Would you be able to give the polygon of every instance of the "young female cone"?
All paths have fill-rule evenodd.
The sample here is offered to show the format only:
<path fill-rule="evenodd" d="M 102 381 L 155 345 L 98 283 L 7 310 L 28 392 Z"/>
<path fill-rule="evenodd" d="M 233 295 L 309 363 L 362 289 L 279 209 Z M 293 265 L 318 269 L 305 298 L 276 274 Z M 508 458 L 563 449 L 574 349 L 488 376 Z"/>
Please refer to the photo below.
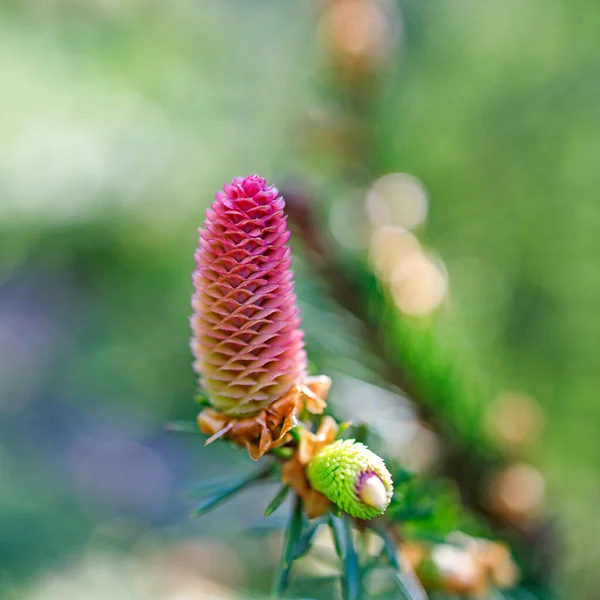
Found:
<path fill-rule="evenodd" d="M 211 405 L 198 416 L 200 429 L 211 436 L 207 443 L 225 435 L 237 443 L 247 447 L 251 456 L 256 459 L 273 447 L 285 442 L 286 435 L 295 424 L 298 411 L 303 406 L 316 413 L 322 412 L 329 383 L 329 378 L 306 378 L 307 361 L 291 271 L 291 253 L 288 242 L 290 236 L 283 210 L 284 201 L 274 186 L 269 186 L 257 174 L 244 178 L 236 178 L 215 196 L 216 200 L 208 211 L 195 256 L 197 267 L 193 275 L 194 286 L 191 347 L 195 358 L 194 366 Z"/>

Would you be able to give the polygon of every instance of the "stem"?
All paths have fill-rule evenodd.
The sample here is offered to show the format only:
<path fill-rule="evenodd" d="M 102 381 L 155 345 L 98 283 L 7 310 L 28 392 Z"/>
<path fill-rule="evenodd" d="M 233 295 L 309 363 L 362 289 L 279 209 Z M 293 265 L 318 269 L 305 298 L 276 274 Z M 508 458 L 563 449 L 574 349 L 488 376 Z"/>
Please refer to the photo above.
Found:
<path fill-rule="evenodd" d="M 346 514 L 341 517 L 337 517 L 331 514 L 329 518 L 330 527 L 335 545 L 336 551 L 343 563 L 342 586 L 342 595 L 345 600 L 359 600 L 362 596 L 362 587 L 361 576 L 358 558 L 354 545 L 349 517 Z"/>
<path fill-rule="evenodd" d="M 301 533 L 303 525 L 302 506 L 302 499 L 295 494 L 293 506 L 289 522 L 285 533 L 283 550 L 280 562 L 276 572 L 273 587 L 273 597 L 277 598 L 281 598 L 289 584 L 289 577 L 294 557 L 296 545 Z"/>
<path fill-rule="evenodd" d="M 220 504 L 243 489 L 247 486 L 257 481 L 267 478 L 273 472 L 275 464 L 269 464 L 255 471 L 229 485 L 222 488 L 207 496 L 198 504 L 193 513 L 193 517 L 199 517 Z"/>
<path fill-rule="evenodd" d="M 168 421 L 165 425 L 165 430 L 168 432 L 182 433 L 202 435 L 196 422 L 193 421 L 175 420 L 172 421 Z"/>
<path fill-rule="evenodd" d="M 293 449 L 289 447 L 275 447 L 277 448 L 272 448 L 269 452 L 273 455 L 279 458 L 288 459 L 293 455 Z"/>
<path fill-rule="evenodd" d="M 420 581 L 410 567 L 404 567 L 398 557 L 397 542 L 384 526 L 372 528 L 382 539 L 384 543 L 383 551 L 385 552 L 391 564 L 396 571 L 396 582 L 406 600 L 427 600 L 428 597 Z"/>
<path fill-rule="evenodd" d="M 296 426 L 289 431 L 290 434 L 295 441 L 299 443 L 301 439 L 301 437 L 300 430 L 301 426 Z"/>

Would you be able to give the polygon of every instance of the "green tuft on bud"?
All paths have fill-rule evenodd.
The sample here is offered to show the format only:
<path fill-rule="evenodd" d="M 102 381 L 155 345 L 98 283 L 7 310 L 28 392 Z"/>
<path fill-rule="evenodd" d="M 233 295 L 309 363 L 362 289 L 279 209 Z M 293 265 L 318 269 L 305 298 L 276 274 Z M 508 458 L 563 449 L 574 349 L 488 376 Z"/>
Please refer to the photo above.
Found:
<path fill-rule="evenodd" d="M 382 459 L 362 444 L 350 439 L 337 441 L 325 447 L 315 455 L 308 465 L 306 473 L 312 487 L 326 496 L 342 510 L 352 516 L 360 519 L 367 520 L 384 513 L 392 498 L 393 492 L 392 478 Z"/>

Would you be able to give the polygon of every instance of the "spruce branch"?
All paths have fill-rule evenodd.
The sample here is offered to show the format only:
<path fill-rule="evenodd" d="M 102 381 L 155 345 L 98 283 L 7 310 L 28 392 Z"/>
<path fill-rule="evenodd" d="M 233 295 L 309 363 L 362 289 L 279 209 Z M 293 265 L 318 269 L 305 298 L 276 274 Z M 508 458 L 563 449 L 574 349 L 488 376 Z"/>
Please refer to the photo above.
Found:
<path fill-rule="evenodd" d="M 293 287 L 283 202 L 276 189 L 255 175 L 236 179 L 217 195 L 201 232 L 196 261 L 192 349 L 203 388 L 201 412 L 196 423 L 199 431 L 209 436 L 204 445 L 218 441 L 246 448 L 253 460 L 261 460 L 262 465 L 243 476 L 223 482 L 205 482 L 195 490 L 203 496 L 193 515 L 200 516 L 252 485 L 264 483 L 279 473 L 283 485 L 265 509 L 265 516 L 272 515 L 293 491 L 293 506 L 285 529 L 283 551 L 275 576 L 273 595 L 280 598 L 288 590 L 293 563 L 310 551 L 320 525 L 327 521 L 341 566 L 340 586 L 344 600 L 359 600 L 367 593 L 364 577 L 386 559 L 394 571 L 394 582 L 407 600 L 420 600 L 427 597 L 411 574 L 397 559 L 399 540 L 388 534 L 410 519 L 424 518 L 418 510 L 420 497 L 410 485 L 414 482 L 403 469 L 394 466 L 397 486 L 405 490 L 396 497 L 392 477 L 383 459 L 364 444 L 371 436 L 367 423 L 339 423 L 331 414 L 324 414 L 331 380 L 325 376 L 309 377 Z M 376 528 L 384 543 L 379 557 L 371 556 L 366 545 L 361 546 L 361 558 L 355 547 L 355 532 L 364 543 L 368 528 Z M 189 422 L 173 422 L 167 426 L 170 430 L 185 433 L 194 431 Z M 451 587 L 453 579 L 440 571 L 434 583 Z M 466 535 L 472 548 L 461 552 L 474 562 L 470 553 L 478 542 Z M 479 568 L 478 578 L 487 590 L 488 576 Z M 356 439 L 344 439 L 351 431 Z M 380 518 L 384 529 L 375 526 Z M 430 550 L 421 548 L 419 557 Z"/>

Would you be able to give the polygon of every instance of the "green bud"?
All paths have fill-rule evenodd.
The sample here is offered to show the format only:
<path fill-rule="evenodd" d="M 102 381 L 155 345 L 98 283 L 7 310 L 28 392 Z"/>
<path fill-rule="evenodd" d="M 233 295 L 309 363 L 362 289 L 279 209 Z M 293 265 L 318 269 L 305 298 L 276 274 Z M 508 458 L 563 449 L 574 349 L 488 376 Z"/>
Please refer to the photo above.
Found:
<path fill-rule="evenodd" d="M 384 513 L 393 496 L 393 485 L 391 476 L 382 459 L 362 444 L 350 439 L 348 440 L 339 440 L 325 447 L 314 456 L 307 468 L 307 476 L 312 487 L 326 496 L 342 510 L 352 516 L 366 520 Z"/>

